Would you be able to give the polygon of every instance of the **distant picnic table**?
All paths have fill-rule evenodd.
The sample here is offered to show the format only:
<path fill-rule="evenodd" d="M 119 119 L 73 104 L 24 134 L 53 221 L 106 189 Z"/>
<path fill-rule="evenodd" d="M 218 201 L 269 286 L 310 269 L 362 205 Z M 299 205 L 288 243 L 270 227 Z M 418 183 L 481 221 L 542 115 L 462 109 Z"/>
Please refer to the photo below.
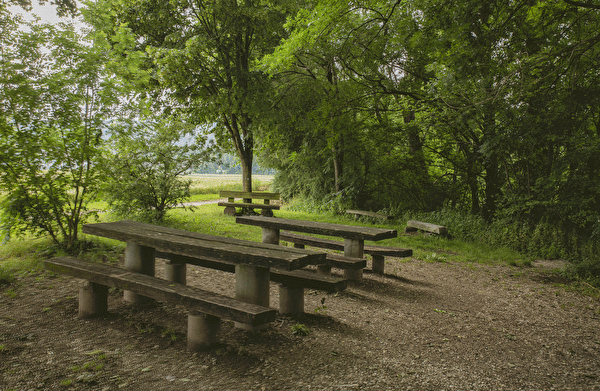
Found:
<path fill-rule="evenodd" d="M 237 216 L 236 223 L 262 227 L 262 239 L 264 243 L 268 243 L 279 244 L 280 230 L 285 230 L 344 238 L 344 256 L 351 258 L 364 258 L 364 240 L 375 241 L 397 237 L 397 231 L 392 229 L 387 229 L 359 226 L 355 226 L 309 221 L 287 219 L 261 216 Z M 362 279 L 362 269 L 344 269 L 344 277 L 349 279 L 358 280 Z"/>

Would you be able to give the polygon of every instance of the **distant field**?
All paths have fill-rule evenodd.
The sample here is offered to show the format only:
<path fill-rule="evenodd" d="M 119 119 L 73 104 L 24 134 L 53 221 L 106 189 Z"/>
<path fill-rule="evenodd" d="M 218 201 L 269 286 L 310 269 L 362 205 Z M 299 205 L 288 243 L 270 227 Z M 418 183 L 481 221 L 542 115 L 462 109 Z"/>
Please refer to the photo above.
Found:
<path fill-rule="evenodd" d="M 189 175 L 184 178 L 192 180 L 191 191 L 191 195 L 202 194 L 212 194 L 217 193 L 222 190 L 242 190 L 242 175 L 214 174 L 198 174 L 196 175 Z M 269 191 L 273 179 L 273 175 L 252 175 L 253 185 L 253 190 L 258 191 Z"/>

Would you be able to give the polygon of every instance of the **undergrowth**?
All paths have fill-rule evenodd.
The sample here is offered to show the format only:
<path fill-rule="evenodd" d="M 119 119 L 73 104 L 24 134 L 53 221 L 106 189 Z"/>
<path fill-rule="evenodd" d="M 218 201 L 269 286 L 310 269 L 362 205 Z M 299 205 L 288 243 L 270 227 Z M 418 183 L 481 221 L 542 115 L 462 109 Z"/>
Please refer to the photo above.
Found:
<path fill-rule="evenodd" d="M 489 223 L 479 216 L 460 212 L 447 208 L 429 213 L 407 213 L 401 218 L 405 221 L 412 219 L 446 226 L 451 234 L 453 239 L 484 244 L 494 247 L 505 247 L 517 251 L 530 259 L 565 260 L 571 263 L 562 273 L 564 277 L 571 279 L 580 279 L 596 287 L 600 287 L 600 237 L 590 232 L 586 234 L 574 229 L 568 229 L 559 225 L 546 222 L 531 224 L 499 219 Z"/>

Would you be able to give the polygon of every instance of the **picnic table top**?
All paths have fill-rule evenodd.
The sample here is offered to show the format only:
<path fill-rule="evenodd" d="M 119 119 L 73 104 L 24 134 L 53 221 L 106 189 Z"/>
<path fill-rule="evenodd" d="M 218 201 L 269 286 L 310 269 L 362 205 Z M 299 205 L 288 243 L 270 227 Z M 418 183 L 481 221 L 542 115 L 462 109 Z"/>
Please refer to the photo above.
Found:
<path fill-rule="evenodd" d="M 324 262 L 326 254 L 309 250 L 299 249 L 213 235 L 192 232 L 125 220 L 115 222 L 105 223 L 87 224 L 83 226 L 83 233 L 100 236 L 153 248 L 159 251 L 192 257 L 199 255 L 228 261 L 236 263 L 287 270 L 293 270 L 301 268 L 309 264 Z"/>
<path fill-rule="evenodd" d="M 260 216 L 240 216 L 236 218 L 236 223 L 258 226 L 265 228 L 278 229 L 309 233 L 323 235 L 341 237 L 347 239 L 376 241 L 391 238 L 397 237 L 397 231 L 392 229 L 386 229 L 370 227 L 345 225 L 310 221 L 286 219 L 280 218 Z"/>

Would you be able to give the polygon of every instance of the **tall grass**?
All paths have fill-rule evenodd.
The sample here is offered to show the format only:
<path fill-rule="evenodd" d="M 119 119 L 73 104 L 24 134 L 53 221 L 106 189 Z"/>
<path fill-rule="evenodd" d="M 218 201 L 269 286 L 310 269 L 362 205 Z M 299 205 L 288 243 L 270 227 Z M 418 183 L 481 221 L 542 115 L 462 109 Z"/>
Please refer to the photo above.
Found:
<path fill-rule="evenodd" d="M 188 175 L 183 178 L 191 181 L 190 192 L 192 196 L 211 194 L 217 194 L 221 191 L 243 191 L 241 175 L 220 175 L 203 174 L 201 175 Z M 270 191 L 272 181 L 273 177 L 268 175 L 253 175 L 252 178 L 254 191 Z"/>

